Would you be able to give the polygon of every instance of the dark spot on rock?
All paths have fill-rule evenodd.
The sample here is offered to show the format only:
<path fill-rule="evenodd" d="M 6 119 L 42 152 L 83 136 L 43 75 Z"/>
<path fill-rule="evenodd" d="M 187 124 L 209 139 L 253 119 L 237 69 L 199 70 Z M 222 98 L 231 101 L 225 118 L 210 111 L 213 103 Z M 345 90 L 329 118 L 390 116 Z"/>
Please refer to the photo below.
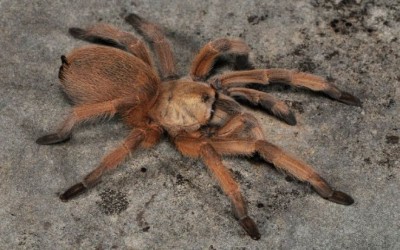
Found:
<path fill-rule="evenodd" d="M 261 21 L 264 21 L 268 16 L 268 14 L 264 14 L 266 15 L 257 16 L 259 15 L 252 15 L 247 18 L 248 23 L 253 24 L 251 25 L 255 25 L 257 24 Z"/>
<path fill-rule="evenodd" d="M 176 184 L 178 185 L 182 185 L 186 182 L 188 181 L 188 180 L 184 178 L 181 174 L 177 174 L 176 177 Z"/>
<path fill-rule="evenodd" d="M 181 174 L 177 174 L 176 179 L 177 177 L 177 183 L 178 185 L 183 183 L 183 176 Z"/>
<path fill-rule="evenodd" d="M 44 222 L 43 225 L 44 230 L 47 230 L 53 225 L 49 222 Z"/>
<path fill-rule="evenodd" d="M 335 19 L 334 19 L 330 22 L 330 26 L 333 28 L 336 28 L 338 23 L 339 23 L 339 20 Z"/>
<path fill-rule="evenodd" d="M 368 157 L 364 159 L 364 162 L 368 164 L 371 164 L 371 159 Z"/>
<path fill-rule="evenodd" d="M 256 15 L 251 15 L 253 16 L 249 16 L 247 19 L 249 23 L 253 24 L 253 22 L 259 17 Z"/>
<path fill-rule="evenodd" d="M 276 189 L 274 193 L 268 196 L 267 201 L 267 207 L 268 213 L 272 213 L 277 212 L 283 210 L 287 210 L 291 202 L 294 200 L 305 196 L 306 194 L 311 192 L 309 188 L 307 192 L 307 187 L 306 187 L 302 189 L 304 190 L 298 191 L 297 189 L 287 190 Z"/>
<path fill-rule="evenodd" d="M 236 179 L 241 181 L 242 179 L 243 181 L 243 176 L 240 172 L 236 170 L 237 171 L 233 171 L 234 177 Z"/>
<path fill-rule="evenodd" d="M 366 32 L 367 31 L 369 33 L 371 33 L 375 31 L 375 30 L 371 28 L 367 28 Z"/>
<path fill-rule="evenodd" d="M 241 173 L 241 172 L 236 170 L 234 171 L 231 169 L 228 170 L 233 174 L 233 178 L 239 182 L 240 184 L 241 185 L 247 188 L 247 189 L 251 189 L 252 187 L 252 182 L 245 179 Z"/>
<path fill-rule="evenodd" d="M 340 1 L 339 5 L 345 5 L 349 6 L 357 4 L 358 3 L 354 0 L 344 0 Z"/>
<path fill-rule="evenodd" d="M 122 193 L 121 192 L 109 189 L 105 189 L 104 191 L 100 193 L 101 201 L 96 203 L 97 204 L 102 212 L 103 213 L 107 215 L 119 214 L 124 211 L 128 208 L 129 202 L 127 201 L 126 194 Z"/>
<path fill-rule="evenodd" d="M 213 186 L 214 190 L 216 190 L 218 194 L 224 195 L 222 194 L 224 194 L 220 186 L 216 184 L 214 185 Z"/>
<path fill-rule="evenodd" d="M 331 60 L 334 56 L 339 55 L 339 52 L 336 50 L 326 55 L 325 56 L 326 61 L 327 60 Z"/>
<path fill-rule="evenodd" d="M 395 104 L 396 103 L 394 99 L 392 98 L 391 98 L 386 106 L 386 108 L 392 108 Z"/>
<path fill-rule="evenodd" d="M 395 175 L 393 174 L 389 174 L 386 178 L 386 180 L 391 180 L 395 178 Z"/>
<path fill-rule="evenodd" d="M 390 161 L 387 157 L 386 159 L 385 159 L 378 161 L 378 164 L 382 166 L 385 166 L 389 165 Z"/>
<path fill-rule="evenodd" d="M 291 194 L 294 196 L 299 196 L 300 194 L 300 192 L 298 190 L 292 189 Z"/>
<path fill-rule="evenodd" d="M 387 135 L 386 138 L 386 143 L 391 144 L 398 144 L 399 142 L 399 136 L 391 135 Z"/>
<path fill-rule="evenodd" d="M 286 176 L 285 179 L 287 182 L 292 182 L 296 180 L 294 178 L 290 176 Z"/>
<path fill-rule="evenodd" d="M 95 247 L 95 250 L 103 250 L 104 249 L 101 243 L 99 245 Z"/>
<path fill-rule="evenodd" d="M 143 167 L 139 170 L 144 173 L 148 171 L 147 170 L 145 167 Z"/>
<path fill-rule="evenodd" d="M 263 208 L 264 206 L 264 204 L 260 202 L 258 203 L 257 204 L 258 209 L 259 208 Z"/>
<path fill-rule="evenodd" d="M 330 22 L 330 26 L 334 31 L 335 33 L 344 34 L 348 34 L 354 32 L 358 31 L 356 30 L 358 29 L 354 28 L 353 23 L 347 20 L 345 19 L 347 18 L 343 18 L 341 19 L 334 19 Z"/>
<path fill-rule="evenodd" d="M 137 214 L 136 219 L 137 222 L 140 228 L 141 227 L 143 231 L 144 232 L 148 232 L 150 228 L 150 227 L 144 216 L 147 209 L 152 202 L 153 202 L 156 195 L 157 194 L 153 194 L 149 200 L 144 204 L 144 208 Z"/>
<path fill-rule="evenodd" d="M 301 44 L 297 46 L 296 47 L 293 51 L 292 54 L 298 56 L 304 56 L 305 51 L 307 48 L 307 46 L 305 44 Z"/>
<path fill-rule="evenodd" d="M 302 103 L 298 101 L 288 101 L 289 106 L 297 111 L 301 114 L 304 113 L 304 108 Z"/>
<path fill-rule="evenodd" d="M 299 70 L 304 72 L 308 72 L 312 73 L 317 67 L 315 63 L 312 62 L 311 58 L 306 57 L 299 62 L 298 67 Z"/>

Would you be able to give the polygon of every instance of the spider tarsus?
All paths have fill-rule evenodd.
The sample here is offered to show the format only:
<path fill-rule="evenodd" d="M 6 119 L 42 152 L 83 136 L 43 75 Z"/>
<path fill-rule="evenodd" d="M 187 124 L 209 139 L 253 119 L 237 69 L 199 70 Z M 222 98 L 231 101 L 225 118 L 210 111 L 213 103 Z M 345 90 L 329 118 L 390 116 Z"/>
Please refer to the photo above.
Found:
<path fill-rule="evenodd" d="M 253 220 L 248 216 L 245 217 L 239 220 L 239 223 L 244 229 L 250 237 L 254 240 L 259 240 L 260 238 L 260 234 L 258 230 L 257 226 Z"/>
<path fill-rule="evenodd" d="M 65 55 L 62 55 L 61 58 L 62 64 L 65 65 L 63 64 L 68 65 L 68 63 L 67 59 Z"/>
<path fill-rule="evenodd" d="M 259 100 L 259 106 L 265 110 L 269 113 L 273 115 L 280 120 L 283 121 L 289 125 L 293 126 L 297 124 L 296 118 L 294 114 L 289 108 L 287 105 L 282 102 L 278 102 L 272 101 L 266 98 L 264 99 Z"/>
<path fill-rule="evenodd" d="M 354 199 L 350 196 L 343 192 L 339 191 L 334 191 L 332 195 L 331 196 L 326 198 L 328 200 L 335 203 L 343 205 L 350 205 L 354 203 Z"/>
<path fill-rule="evenodd" d="M 87 191 L 87 188 L 85 187 L 83 183 L 78 183 L 69 188 L 69 189 L 59 196 L 60 200 L 64 202 L 66 202 L 75 197 Z"/>
<path fill-rule="evenodd" d="M 153 39 L 149 39 L 149 34 L 144 30 L 143 25 L 149 24 L 149 23 L 139 16 L 136 14 L 132 13 L 125 17 L 125 21 L 131 25 L 137 32 L 145 38 L 145 40 L 151 44 L 155 43 Z"/>
<path fill-rule="evenodd" d="M 347 92 L 341 92 L 341 95 L 337 100 L 346 104 L 359 107 L 362 107 L 362 103 L 360 99 Z"/>
<path fill-rule="evenodd" d="M 74 37 L 75 38 L 81 39 L 85 36 L 86 32 L 85 30 L 77 27 L 70 27 L 68 31 L 70 35 Z"/>
<path fill-rule="evenodd" d="M 90 42 L 92 43 L 104 45 L 117 48 L 122 50 L 127 51 L 127 50 L 126 46 L 111 38 L 88 34 L 86 30 L 79 28 L 75 27 L 71 27 L 70 29 L 69 27 L 69 32 L 74 38 Z"/>
<path fill-rule="evenodd" d="M 125 17 L 125 21 L 134 26 L 135 27 L 139 26 L 143 21 L 143 19 L 139 16 L 133 13 L 129 14 L 129 15 Z"/>
<path fill-rule="evenodd" d="M 65 142 L 69 140 L 70 140 L 71 136 L 69 135 L 68 135 L 64 137 L 60 137 L 58 134 L 54 133 L 56 134 L 52 134 L 46 135 L 41 137 L 36 140 L 36 143 L 40 145 L 49 145 L 61 143 Z"/>
<path fill-rule="evenodd" d="M 281 114 L 276 114 L 278 118 L 282 120 L 289 125 L 294 126 L 297 124 L 296 118 L 293 112 L 290 111 L 288 114 L 284 114 L 280 113 Z"/>

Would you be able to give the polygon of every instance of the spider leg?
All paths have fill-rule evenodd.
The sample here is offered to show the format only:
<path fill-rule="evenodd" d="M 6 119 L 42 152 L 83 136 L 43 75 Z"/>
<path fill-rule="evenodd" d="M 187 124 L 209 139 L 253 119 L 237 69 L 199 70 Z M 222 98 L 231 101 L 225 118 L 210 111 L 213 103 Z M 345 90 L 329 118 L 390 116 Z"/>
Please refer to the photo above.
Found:
<path fill-rule="evenodd" d="M 221 127 L 222 126 L 233 116 L 243 113 L 243 109 L 241 105 L 231 97 L 222 93 L 218 93 L 218 97 L 213 105 L 214 112 L 212 118 L 209 122 L 209 125 Z"/>
<path fill-rule="evenodd" d="M 333 190 L 323 178 L 319 176 L 313 168 L 307 164 L 299 160 L 288 154 L 278 147 L 266 141 L 257 141 L 255 145 L 256 149 L 265 160 L 271 163 L 277 167 L 282 169 L 288 172 L 300 180 L 310 183 L 317 193 L 322 197 L 332 202 L 344 205 L 351 205 L 354 201 L 350 196 L 342 192 Z"/>
<path fill-rule="evenodd" d="M 328 82 L 323 78 L 315 75 L 284 69 L 256 69 L 254 70 L 238 71 L 226 73 L 216 77 L 210 80 L 209 83 L 213 85 L 217 88 L 227 89 L 233 87 L 244 87 L 248 84 L 252 83 L 267 84 L 274 82 L 281 83 L 296 87 L 301 87 L 309 89 L 313 91 L 321 92 L 338 101 L 350 105 L 357 106 L 361 106 L 361 101 L 356 97 L 346 92 L 342 91 Z"/>
<path fill-rule="evenodd" d="M 156 25 L 145 20 L 137 15 L 132 13 L 125 17 L 125 21 L 131 25 L 143 36 L 145 40 L 151 44 L 159 61 L 160 65 L 161 77 L 164 79 L 173 79 L 177 78 L 176 67 L 175 61 L 171 46 L 169 42 L 166 38 L 161 28 Z"/>
<path fill-rule="evenodd" d="M 224 126 L 218 129 L 214 135 L 214 137 L 219 138 L 245 138 L 249 140 L 252 139 L 260 139 L 264 138 L 264 134 L 258 123 L 257 119 L 252 115 L 247 113 L 244 113 L 233 116 L 230 120 L 228 120 Z"/>
<path fill-rule="evenodd" d="M 88 188 L 92 187 L 99 182 L 102 176 L 106 173 L 114 169 L 123 162 L 126 157 L 140 146 L 147 148 L 154 146 L 159 140 L 163 132 L 161 128 L 157 125 L 150 124 L 145 127 L 143 127 L 133 130 L 127 137 L 120 146 L 119 146 L 110 153 L 104 157 L 99 166 L 92 171 L 80 182 L 72 186 L 59 196 L 62 201 L 67 201 L 80 194 L 84 193 Z"/>
<path fill-rule="evenodd" d="M 120 107 L 128 104 L 129 102 L 125 99 L 115 99 L 117 100 L 108 101 L 100 103 L 90 104 L 85 104 L 74 107 L 68 116 L 60 126 L 56 133 L 46 135 L 41 137 L 36 140 L 36 143 L 42 145 L 47 145 L 61 143 L 66 141 L 70 139 L 73 128 L 78 124 L 85 121 L 96 118 L 101 117 L 111 117 L 115 115 Z"/>
<path fill-rule="evenodd" d="M 227 91 L 229 95 L 235 98 L 243 99 L 251 103 L 252 105 L 259 106 L 271 113 L 278 118 L 284 121 L 290 125 L 296 125 L 296 119 L 294 114 L 284 102 L 279 100 L 270 94 L 252 89 L 246 88 L 233 87 L 228 89 Z"/>
<path fill-rule="evenodd" d="M 124 50 L 130 53 L 143 60 L 144 62 L 152 67 L 153 65 L 148 48 L 147 47 L 142 40 L 137 38 L 131 34 L 120 30 L 111 25 L 101 23 L 92 26 L 86 29 L 83 29 L 74 27 L 69 29 L 69 33 L 75 38 L 98 44 L 106 45 Z"/>
<path fill-rule="evenodd" d="M 210 73 L 211 69 L 218 58 L 219 57 L 224 54 L 235 54 L 241 56 L 247 56 L 250 50 L 247 44 L 240 40 L 236 40 L 224 38 L 221 38 L 208 43 L 199 51 L 191 65 L 190 74 L 193 80 L 198 81 L 204 81 Z"/>
<path fill-rule="evenodd" d="M 92 171 L 85 177 L 83 181 L 76 184 L 72 186 L 63 193 L 59 198 L 63 201 L 67 201 L 85 192 L 90 187 L 94 186 L 106 172 L 116 168 L 128 155 L 128 154 L 136 149 L 145 138 L 145 132 L 139 129 L 131 132 L 121 145 L 115 149 L 110 153 L 104 157 L 99 166 Z"/>
<path fill-rule="evenodd" d="M 251 155 L 256 152 L 258 152 L 264 160 L 271 163 L 276 167 L 285 171 L 301 181 L 310 183 L 316 192 L 322 197 L 332 202 L 344 205 L 351 205 L 354 201 L 350 196 L 340 191 L 333 190 L 325 180 L 317 174 L 317 172 L 310 166 L 302 161 L 297 159 L 276 146 L 264 140 L 255 140 L 251 141 L 242 139 L 211 139 L 210 143 L 220 155 Z"/>
<path fill-rule="evenodd" d="M 233 212 L 239 223 L 252 239 L 257 240 L 260 238 L 260 234 L 254 221 L 249 216 L 247 212 L 247 205 L 240 191 L 239 186 L 232 176 L 227 168 L 223 164 L 220 156 L 211 145 L 201 139 L 186 137 L 178 137 L 174 140 L 177 147 L 183 154 L 200 157 L 218 182 L 221 188 L 231 201 L 233 206 Z"/>

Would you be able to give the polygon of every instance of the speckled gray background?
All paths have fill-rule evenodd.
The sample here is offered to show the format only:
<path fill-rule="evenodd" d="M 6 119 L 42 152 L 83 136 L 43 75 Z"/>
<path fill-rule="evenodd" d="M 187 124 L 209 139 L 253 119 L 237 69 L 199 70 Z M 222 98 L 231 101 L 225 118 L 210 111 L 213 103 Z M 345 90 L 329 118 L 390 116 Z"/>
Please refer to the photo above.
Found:
<path fill-rule="evenodd" d="M 118 1 L 0 0 L 0 249 L 303 249 L 400 249 L 400 150 L 399 146 L 400 126 L 400 81 L 399 68 L 400 6 L 397 0 L 364 1 L 360 0 L 244 1 L 231 2 L 227 0 L 209 1 L 152 0 Z M 351 107 L 307 91 L 273 87 L 272 92 L 292 106 L 296 112 L 298 126 L 289 126 L 259 111 L 253 112 L 259 118 L 270 141 L 279 145 L 313 165 L 333 186 L 352 195 L 356 202 L 350 208 L 324 201 L 306 185 L 291 181 L 267 164 L 236 158 L 226 159 L 225 163 L 232 170 L 248 200 L 250 213 L 258 224 L 262 238 L 258 241 L 251 240 L 233 218 L 228 201 L 200 162 L 181 156 L 165 139 L 154 149 L 138 152 L 112 175 L 88 193 L 68 203 L 59 202 L 57 194 L 78 181 L 99 162 L 102 156 L 118 144 L 127 133 L 126 129 L 116 120 L 94 126 L 89 125 L 79 129 L 69 143 L 53 146 L 39 146 L 34 142 L 37 137 L 52 131 L 68 111 L 70 106 L 59 90 L 57 75 L 61 55 L 84 43 L 68 36 L 67 29 L 72 26 L 82 27 L 100 21 L 108 22 L 131 32 L 131 27 L 123 22 L 123 16 L 132 11 L 163 25 L 173 45 L 181 75 L 187 71 L 194 54 L 209 40 L 225 36 L 242 38 L 252 47 L 251 57 L 256 67 L 276 67 L 295 68 L 326 77 L 338 86 L 362 99 L 364 108 Z"/>

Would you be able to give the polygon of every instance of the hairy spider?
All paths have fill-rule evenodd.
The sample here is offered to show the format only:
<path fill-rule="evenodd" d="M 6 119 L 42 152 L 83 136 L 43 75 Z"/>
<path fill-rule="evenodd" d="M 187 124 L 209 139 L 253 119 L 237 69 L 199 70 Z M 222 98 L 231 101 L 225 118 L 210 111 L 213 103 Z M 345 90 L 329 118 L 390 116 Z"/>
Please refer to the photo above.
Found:
<path fill-rule="evenodd" d="M 165 130 L 168 133 L 170 140 L 182 154 L 191 157 L 200 158 L 215 177 L 223 191 L 232 202 L 234 215 L 246 232 L 254 239 L 260 239 L 260 234 L 255 223 L 248 214 L 245 200 L 240 191 L 239 186 L 223 163 L 220 156 L 233 155 L 250 156 L 257 153 L 266 161 L 302 181 L 310 183 L 318 194 L 329 201 L 345 205 L 353 204 L 353 200 L 349 195 L 331 188 L 325 180 L 320 177 L 312 167 L 290 155 L 277 146 L 265 140 L 264 134 L 256 118 L 250 114 L 244 112 L 241 106 L 234 98 L 246 99 L 249 103 L 259 106 L 290 125 L 296 124 L 295 116 L 286 104 L 271 95 L 248 87 L 249 83 L 268 84 L 276 82 L 321 92 L 336 100 L 350 105 L 361 106 L 360 100 L 352 95 L 340 90 L 318 76 L 285 69 L 253 69 L 227 72 L 211 77 L 213 67 L 221 56 L 230 55 L 247 59 L 249 48 L 242 40 L 223 38 L 212 41 L 205 45 L 195 57 L 188 76 L 182 77 L 177 76 L 174 58 L 170 44 L 159 27 L 134 14 L 130 14 L 125 19 L 152 47 L 159 66 L 159 75 L 156 70 L 148 49 L 144 42 L 131 34 L 120 30 L 108 24 L 97 24 L 86 29 L 70 28 L 69 32 L 73 37 L 97 44 L 76 48 L 70 54 L 61 57 L 62 63 L 59 72 L 59 77 L 63 90 L 74 104 L 72 110 L 56 132 L 36 139 L 38 144 L 54 144 L 67 141 L 71 136 L 72 130 L 80 123 L 99 117 L 121 115 L 124 123 L 132 129 L 120 146 L 104 157 L 100 164 L 80 182 L 72 186 L 59 196 L 64 202 L 82 193 L 97 183 L 105 173 L 115 168 L 133 151 L 139 148 L 148 148 L 156 145 Z"/>

